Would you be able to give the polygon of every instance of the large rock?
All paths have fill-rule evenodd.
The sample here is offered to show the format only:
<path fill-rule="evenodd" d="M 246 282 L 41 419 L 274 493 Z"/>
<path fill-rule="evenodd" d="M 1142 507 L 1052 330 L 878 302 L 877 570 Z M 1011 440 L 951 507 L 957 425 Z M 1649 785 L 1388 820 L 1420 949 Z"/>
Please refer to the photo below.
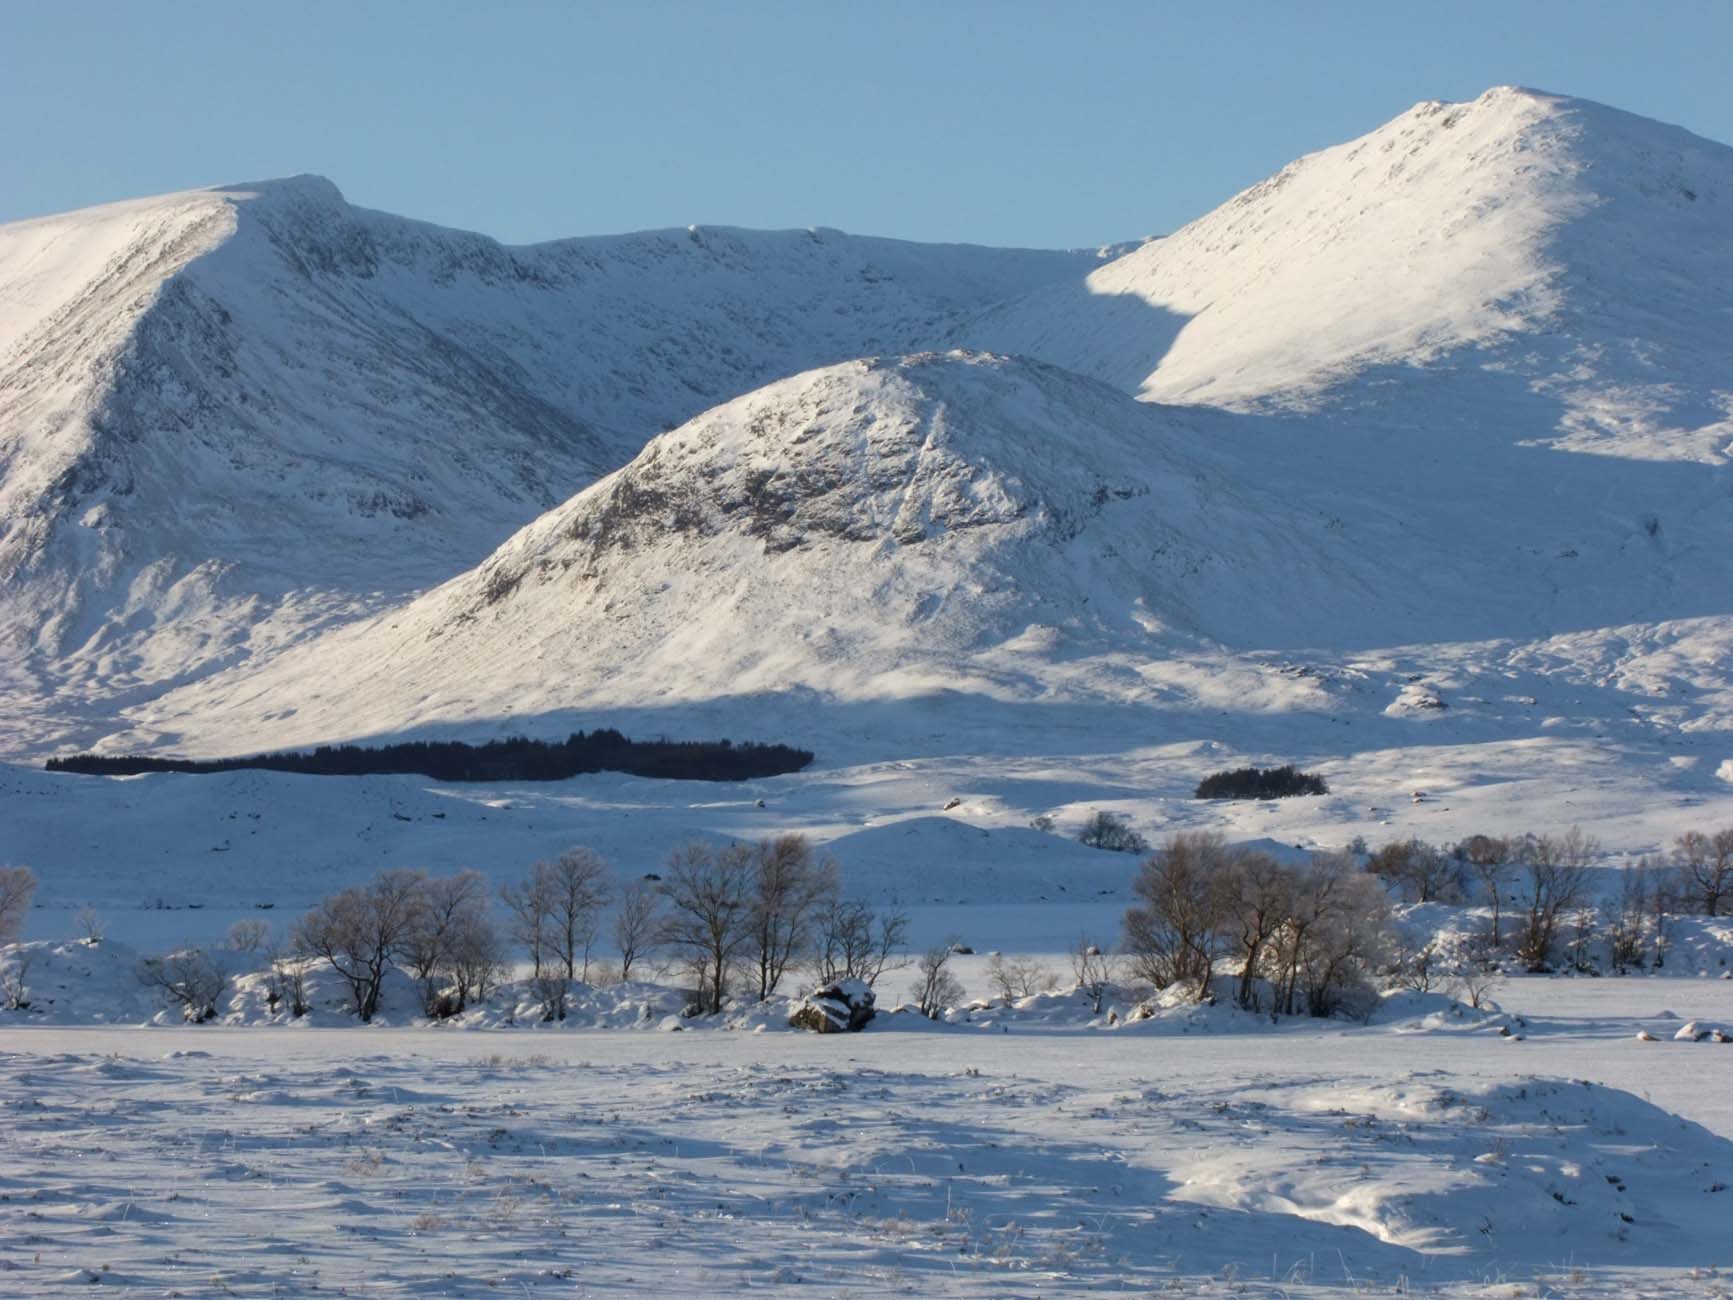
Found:
<path fill-rule="evenodd" d="M 820 986 L 805 998 L 790 1016 L 790 1026 L 818 1033 L 857 1032 L 873 1019 L 875 1012 L 875 994 L 865 981 L 855 979 L 838 981 Z"/>

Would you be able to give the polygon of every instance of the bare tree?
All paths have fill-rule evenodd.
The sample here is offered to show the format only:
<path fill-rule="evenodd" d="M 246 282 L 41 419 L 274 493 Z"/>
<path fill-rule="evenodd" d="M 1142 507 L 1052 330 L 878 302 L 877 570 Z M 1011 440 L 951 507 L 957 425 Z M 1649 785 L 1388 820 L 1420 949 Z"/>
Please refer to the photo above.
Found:
<path fill-rule="evenodd" d="M 1471 951 L 1455 973 L 1458 996 L 1466 998 L 1473 1009 L 1480 1010 L 1488 1006 L 1490 991 L 1500 976 L 1498 968 L 1491 958 L 1491 954 L 1483 951 Z"/>
<path fill-rule="evenodd" d="M 100 944 L 106 936 L 106 921 L 91 905 L 84 905 L 75 915 L 75 923 L 82 936 L 82 942 L 93 947 Z"/>
<path fill-rule="evenodd" d="M 1615 974 L 1621 975 L 1644 967 L 1649 906 L 1649 866 L 1645 860 L 1635 865 L 1626 864 L 1620 871 L 1620 888 L 1617 897 L 1603 902 L 1602 910 L 1609 961 Z"/>
<path fill-rule="evenodd" d="M 466 999 L 460 995 L 447 999 L 443 990 L 452 980 L 454 963 L 461 945 L 471 940 L 478 927 L 491 928 L 486 917 L 488 887 L 484 876 L 472 869 L 466 869 L 449 876 L 427 878 L 422 885 L 420 902 L 402 945 L 402 963 L 420 986 L 423 1010 L 430 1017 L 443 1017 L 463 1011 Z"/>
<path fill-rule="evenodd" d="M 837 893 L 840 871 L 831 859 L 815 860 L 810 842 L 803 835 L 789 834 L 761 841 L 754 850 L 748 961 L 756 978 L 759 1000 L 772 996 L 788 968 L 806 955 L 814 940 L 814 919 L 823 901 Z"/>
<path fill-rule="evenodd" d="M 1053 987 L 1057 979 L 1053 971 L 1033 958 L 1026 957 L 1007 960 L 1001 953 L 994 953 L 989 961 L 987 972 L 989 979 L 1004 1002 L 1008 1003 L 1047 991 Z"/>
<path fill-rule="evenodd" d="M 730 970 L 750 944 L 755 855 L 749 846 L 735 844 L 718 852 L 698 841 L 675 848 L 665 869 L 662 892 L 665 903 L 662 943 L 679 955 L 697 979 L 702 1005 L 710 1015 L 719 1012 L 727 995 Z"/>
<path fill-rule="evenodd" d="M 1507 839 L 1477 834 L 1462 842 L 1460 846 L 1470 871 L 1479 884 L 1492 913 L 1490 920 L 1490 940 L 1494 948 L 1502 947 L 1501 924 L 1503 893 L 1510 876 L 1511 847 Z"/>
<path fill-rule="evenodd" d="M 819 979 L 827 984 L 843 979 L 860 979 L 872 986 L 887 969 L 907 964 L 906 958 L 898 958 L 906 943 L 908 914 L 894 909 L 880 913 L 861 900 L 834 901 L 820 911 L 816 924 L 814 968 Z"/>
<path fill-rule="evenodd" d="M 554 956 L 563 963 L 566 978 L 588 980 L 588 967 L 603 911 L 611 899 L 611 875 L 605 861 L 589 847 L 577 846 L 565 851 L 550 864 L 536 864 L 535 873 L 546 871 L 552 904 L 552 940 Z"/>
<path fill-rule="evenodd" d="M 630 980 L 632 968 L 637 961 L 653 949 L 661 923 L 659 911 L 660 895 L 651 882 L 636 878 L 622 890 L 619 908 L 614 917 L 613 936 L 620 955 L 620 978 L 622 982 Z"/>
<path fill-rule="evenodd" d="M 1697 911 L 1712 917 L 1725 914 L 1733 904 L 1733 827 L 1711 834 L 1693 831 L 1680 836 L 1675 843 L 1673 859 L 1691 902 Z"/>
<path fill-rule="evenodd" d="M 142 983 L 163 993 L 172 1004 L 179 1006 L 184 1019 L 192 1023 L 205 1023 L 217 1017 L 217 1005 L 228 982 L 226 974 L 205 949 L 190 944 L 180 950 L 161 956 L 146 957 L 139 963 L 138 976 Z"/>
<path fill-rule="evenodd" d="M 466 913 L 450 940 L 446 956 L 446 971 L 458 1013 L 474 1002 L 485 1001 L 509 973 L 506 945 L 484 908 L 477 908 L 474 912 Z"/>
<path fill-rule="evenodd" d="M 35 959 L 37 950 L 23 947 L 19 947 L 12 952 L 5 966 L 0 969 L 0 1009 L 14 1012 L 28 1010 L 31 1004 L 28 982 L 28 972 Z"/>
<path fill-rule="evenodd" d="M 1443 974 L 1443 964 L 1435 944 L 1429 943 L 1419 946 L 1403 943 L 1397 946 L 1392 974 L 1396 987 L 1417 993 L 1429 993 L 1435 983 Z"/>
<path fill-rule="evenodd" d="M 522 882 L 502 884 L 499 895 L 508 910 L 510 938 L 529 955 L 532 966 L 532 978 L 540 980 L 550 964 L 556 962 L 555 921 L 556 906 L 553 881 L 544 864 L 537 864 Z"/>
<path fill-rule="evenodd" d="M 1135 975 L 1162 988 L 1175 983 L 1188 988 L 1191 996 L 1201 1001 L 1208 996 L 1214 963 L 1221 949 L 1226 896 L 1221 881 L 1232 858 L 1219 833 L 1184 832 L 1173 835 L 1164 848 L 1144 861 L 1132 889 L 1140 901 L 1126 911 L 1123 921 L 1125 947 Z"/>
<path fill-rule="evenodd" d="M 1562 836 L 1529 836 L 1523 841 L 1519 853 L 1525 881 L 1523 901 L 1525 909 L 1518 938 L 1517 956 L 1531 972 L 1550 969 L 1556 951 L 1561 918 L 1583 902 L 1587 888 L 1588 865 L 1599 852 L 1599 843 L 1574 826 Z"/>
<path fill-rule="evenodd" d="M 1364 981 L 1366 968 L 1382 960 L 1391 940 L 1388 897 L 1378 877 L 1359 870 L 1351 853 L 1319 853 L 1294 873 L 1292 898 L 1286 919 L 1269 950 L 1275 1011 L 1284 1014 L 1331 1015 L 1348 985 Z"/>
<path fill-rule="evenodd" d="M 16 942 L 22 934 L 24 920 L 37 884 L 36 876 L 28 867 L 18 866 L 0 866 L 0 943 Z"/>
<path fill-rule="evenodd" d="M 1674 926 L 1674 919 L 1680 908 L 1681 898 L 1684 888 L 1677 868 L 1662 861 L 1646 858 L 1642 862 L 1648 867 L 1648 910 L 1650 939 L 1652 946 L 1651 966 L 1657 970 L 1664 968 Z"/>
<path fill-rule="evenodd" d="M 920 1013 L 929 1019 L 938 1020 L 947 1008 L 960 1002 L 965 993 L 961 983 L 949 969 L 948 965 L 958 940 L 954 937 L 923 951 L 917 960 L 917 979 L 912 989 Z"/>
<path fill-rule="evenodd" d="M 1082 934 L 1071 949 L 1072 970 L 1078 986 L 1089 997 L 1093 1015 L 1101 1012 L 1107 992 L 1116 980 L 1116 959 L 1092 940 L 1088 934 Z"/>
<path fill-rule="evenodd" d="M 1410 900 L 1419 903 L 1438 901 L 1458 901 L 1462 896 L 1465 861 L 1453 853 L 1446 853 L 1416 838 L 1386 843 L 1369 861 L 1366 869 L 1400 887 Z"/>
<path fill-rule="evenodd" d="M 255 954 L 264 949 L 269 942 L 270 928 L 266 921 L 256 918 L 247 918 L 234 922 L 228 929 L 225 940 L 226 946 L 232 951 L 244 954 Z"/>
<path fill-rule="evenodd" d="M 1307 1013 L 1320 1018 L 1343 1012 L 1369 1014 L 1377 999 L 1368 975 L 1387 959 L 1393 938 L 1388 895 L 1375 876 L 1350 870 L 1335 854 L 1318 855 L 1298 877 L 1296 917 L 1301 919 L 1291 958 L 1305 992 Z M 1295 982 L 1291 977 L 1288 984 L 1289 1007 L 1294 1005 Z"/>
<path fill-rule="evenodd" d="M 298 1018 L 306 1014 L 309 1008 L 306 992 L 306 970 L 309 959 L 307 955 L 293 948 L 286 950 L 280 947 L 273 950 L 267 960 L 267 1002 L 273 1015 L 286 1003 L 292 1017 Z"/>
<path fill-rule="evenodd" d="M 546 1022 L 564 1021 L 567 1015 L 571 981 L 555 971 L 535 978 L 532 982 L 541 1008 L 542 1019 Z"/>
<path fill-rule="evenodd" d="M 1237 1005 L 1254 1011 L 1258 1007 L 1257 982 L 1270 955 L 1269 951 L 1292 909 L 1295 873 L 1264 852 L 1234 854 L 1226 864 L 1220 878 L 1225 932 L 1242 963 L 1236 993 Z"/>
<path fill-rule="evenodd" d="M 362 1022 L 370 1021 L 376 1013 L 386 974 L 403 951 L 418 920 L 426 877 L 421 871 L 399 868 L 381 872 L 368 885 L 350 888 L 322 900 L 296 925 L 296 946 L 328 963 L 349 987 L 353 1009 Z"/>

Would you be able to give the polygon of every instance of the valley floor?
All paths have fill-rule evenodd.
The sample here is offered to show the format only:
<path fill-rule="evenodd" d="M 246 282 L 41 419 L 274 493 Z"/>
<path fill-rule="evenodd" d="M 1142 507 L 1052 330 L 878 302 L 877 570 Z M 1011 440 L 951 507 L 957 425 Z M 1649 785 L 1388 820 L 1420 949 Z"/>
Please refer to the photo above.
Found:
<path fill-rule="evenodd" d="M 1733 980 L 1636 978 L 1623 980 L 1513 980 L 1500 993 L 1522 1034 L 1338 1027 L 1152 1034 L 981 1030 L 886 1016 L 861 1036 L 376 1029 L 33 1027 L 0 1031 L 0 1292 L 37 1297 L 88 1293 L 93 1283 L 146 1295 L 304 1296 L 707 1295 L 767 1289 L 786 1295 L 1040 1296 L 1153 1295 L 1725 1296 L 1733 1292 L 1733 1248 L 1725 1231 L 1733 1183 L 1733 1050 L 1672 1039 L 1680 1018 L 1733 1020 Z"/>

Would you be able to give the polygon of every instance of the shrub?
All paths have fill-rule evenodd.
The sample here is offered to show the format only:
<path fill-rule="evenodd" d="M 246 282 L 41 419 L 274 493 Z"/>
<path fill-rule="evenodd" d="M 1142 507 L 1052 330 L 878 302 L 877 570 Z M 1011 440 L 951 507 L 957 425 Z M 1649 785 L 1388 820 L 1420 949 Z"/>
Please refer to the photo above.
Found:
<path fill-rule="evenodd" d="M 227 984 L 227 975 L 204 948 L 189 946 L 177 952 L 143 959 L 137 971 L 142 984 L 158 990 L 173 1004 L 179 1007 L 185 1020 L 191 1023 L 204 1023 L 216 1018 L 217 1005 Z"/>
<path fill-rule="evenodd" d="M 1299 796 L 1328 794 L 1328 788 L 1322 777 L 1298 771 L 1292 764 L 1276 768 L 1263 769 L 1251 767 L 1219 772 L 1206 777 L 1196 788 L 1195 797 L 1201 799 L 1253 799 L 1260 800 Z"/>
<path fill-rule="evenodd" d="M 912 990 L 920 1013 L 928 1019 L 936 1020 L 942 1017 L 946 1008 L 960 1002 L 964 994 L 963 985 L 948 968 L 949 961 L 956 949 L 954 942 L 948 941 L 926 949 L 916 962 L 918 975 Z"/>
<path fill-rule="evenodd" d="M 1088 847 L 1111 851 L 1138 853 L 1147 852 L 1149 847 L 1145 839 L 1130 827 L 1124 815 L 1105 811 L 1096 811 L 1085 823 L 1078 836 L 1079 842 Z"/>
<path fill-rule="evenodd" d="M 1008 961 L 1002 954 L 995 954 L 989 961 L 987 975 L 999 996 L 1007 1004 L 1048 991 L 1055 986 L 1057 978 L 1053 972 L 1033 958 L 1015 958 Z"/>
<path fill-rule="evenodd" d="M 265 921 L 255 918 L 247 918 L 236 922 L 228 928 L 225 940 L 226 945 L 231 951 L 244 954 L 258 953 L 265 948 L 269 938 L 269 926 Z"/>

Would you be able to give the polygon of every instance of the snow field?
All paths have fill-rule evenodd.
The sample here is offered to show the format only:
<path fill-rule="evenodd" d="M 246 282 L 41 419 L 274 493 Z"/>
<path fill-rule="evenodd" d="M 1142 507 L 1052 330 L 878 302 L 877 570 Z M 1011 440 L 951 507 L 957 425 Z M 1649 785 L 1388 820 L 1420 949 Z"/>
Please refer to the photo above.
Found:
<path fill-rule="evenodd" d="M 0 1265 L 16 1294 L 63 1296 L 101 1282 L 158 1294 L 356 1294 L 378 1296 L 721 1294 L 765 1287 L 790 1295 L 1058 1296 L 1110 1293 L 1313 1297 L 1404 1292 L 1458 1297 L 1723 1295 L 1733 1257 L 1723 1228 L 1733 1165 L 1733 1053 L 1700 1045 L 1609 1043 L 1593 1036 L 1392 1038 L 1383 1030 L 1137 1037 L 901 1032 L 879 1025 L 856 1037 L 559 1033 L 524 1038 L 417 1030 L 52 1030 L 0 1032 L 0 1089 L 10 1116 L 0 1188 Z"/>

